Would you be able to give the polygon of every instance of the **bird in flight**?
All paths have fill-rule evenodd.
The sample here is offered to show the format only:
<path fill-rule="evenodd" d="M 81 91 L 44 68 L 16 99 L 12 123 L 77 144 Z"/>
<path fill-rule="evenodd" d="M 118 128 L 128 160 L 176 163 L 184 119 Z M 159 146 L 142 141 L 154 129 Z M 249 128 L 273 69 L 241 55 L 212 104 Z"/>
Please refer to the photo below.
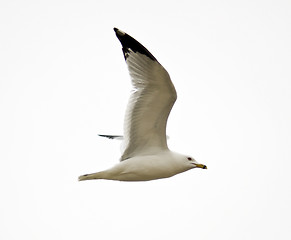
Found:
<path fill-rule="evenodd" d="M 101 135 L 99 136 L 115 139 L 122 139 L 122 152 L 120 162 L 110 169 L 90 174 L 86 174 L 79 177 L 79 181 L 97 179 L 103 179 L 125 181 L 146 181 L 170 177 L 193 168 L 198 168 L 207 169 L 206 165 L 200 164 L 192 157 L 188 155 L 183 155 L 169 150 L 167 143 L 166 128 L 167 120 L 170 112 L 177 98 L 176 91 L 168 73 L 152 54 L 141 44 L 129 35 L 121 30 L 114 28 L 117 37 L 121 43 L 124 57 L 128 68 L 132 83 L 133 89 L 126 110 L 124 122 L 124 135 Z"/>

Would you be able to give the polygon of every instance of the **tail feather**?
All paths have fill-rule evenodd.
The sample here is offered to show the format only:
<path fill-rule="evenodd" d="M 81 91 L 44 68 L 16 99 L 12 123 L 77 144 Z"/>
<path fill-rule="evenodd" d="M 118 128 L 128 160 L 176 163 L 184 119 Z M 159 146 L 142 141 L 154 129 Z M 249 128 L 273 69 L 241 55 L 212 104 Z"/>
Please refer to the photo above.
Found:
<path fill-rule="evenodd" d="M 78 180 L 80 181 L 89 180 L 95 179 L 94 176 L 94 174 L 87 174 L 79 176 Z"/>
<path fill-rule="evenodd" d="M 106 179 L 107 175 L 106 171 L 103 171 L 94 173 L 90 174 L 87 174 L 79 176 L 78 180 L 81 181 L 87 180 L 100 179 Z"/>

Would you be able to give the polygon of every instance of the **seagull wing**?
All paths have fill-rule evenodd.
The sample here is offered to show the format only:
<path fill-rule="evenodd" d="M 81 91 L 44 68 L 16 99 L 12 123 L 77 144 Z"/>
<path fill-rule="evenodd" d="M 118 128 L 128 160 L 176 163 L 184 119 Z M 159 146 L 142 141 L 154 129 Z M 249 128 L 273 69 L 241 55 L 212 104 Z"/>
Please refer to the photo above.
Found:
<path fill-rule="evenodd" d="M 127 107 L 124 124 L 124 138 L 122 147 L 123 151 L 121 161 L 137 155 L 143 155 L 154 154 L 162 150 L 168 149 L 166 133 L 166 126 L 168 117 L 177 97 L 176 91 L 167 72 L 163 67 L 148 50 L 132 37 L 116 28 L 114 28 L 116 35 L 122 44 L 124 56 L 126 61 L 132 82 L 133 88 Z"/>

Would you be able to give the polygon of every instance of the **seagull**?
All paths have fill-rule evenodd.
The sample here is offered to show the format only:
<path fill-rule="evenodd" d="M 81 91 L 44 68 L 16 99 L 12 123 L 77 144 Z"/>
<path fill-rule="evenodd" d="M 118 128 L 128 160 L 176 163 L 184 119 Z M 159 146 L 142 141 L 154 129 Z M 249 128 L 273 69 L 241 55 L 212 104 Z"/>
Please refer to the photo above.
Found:
<path fill-rule="evenodd" d="M 100 179 L 123 181 L 146 181 L 167 178 L 194 168 L 198 168 L 207 169 L 206 165 L 200 164 L 192 157 L 188 155 L 184 155 L 174 152 L 169 149 L 167 144 L 166 127 L 168 116 L 177 98 L 176 91 L 168 73 L 152 54 L 141 44 L 136 40 L 126 33 L 116 28 L 114 28 L 117 37 L 121 43 L 123 53 L 130 75 L 133 87 L 126 111 L 124 122 L 124 135 L 98 135 L 112 139 L 122 139 L 122 152 L 119 163 L 107 170 L 102 171 L 90 174 L 86 174 L 79 177 L 79 181 L 87 180 Z"/>

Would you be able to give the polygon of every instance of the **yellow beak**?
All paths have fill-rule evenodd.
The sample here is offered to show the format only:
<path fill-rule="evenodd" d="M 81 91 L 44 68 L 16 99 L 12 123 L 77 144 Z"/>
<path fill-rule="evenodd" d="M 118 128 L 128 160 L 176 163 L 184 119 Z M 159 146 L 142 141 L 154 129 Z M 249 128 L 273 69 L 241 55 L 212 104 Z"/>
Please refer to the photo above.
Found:
<path fill-rule="evenodd" d="M 207 166 L 202 164 L 196 164 L 196 167 L 204 169 L 207 169 Z"/>

